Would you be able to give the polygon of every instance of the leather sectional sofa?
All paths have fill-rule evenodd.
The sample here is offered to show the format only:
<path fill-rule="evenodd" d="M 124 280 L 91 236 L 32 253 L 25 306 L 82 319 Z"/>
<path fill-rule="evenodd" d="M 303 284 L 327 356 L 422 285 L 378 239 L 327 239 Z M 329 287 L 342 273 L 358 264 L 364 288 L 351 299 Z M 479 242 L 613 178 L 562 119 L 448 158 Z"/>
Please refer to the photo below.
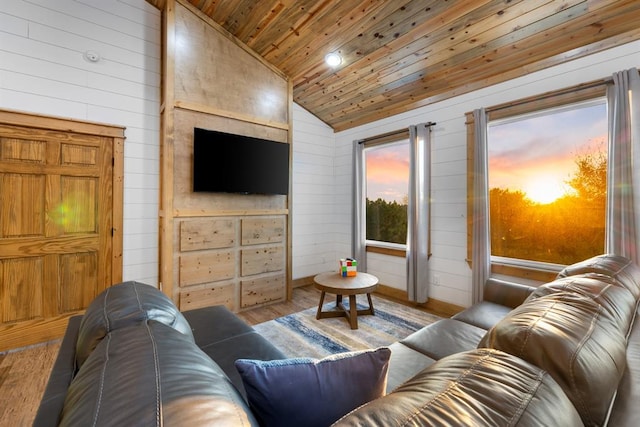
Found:
<path fill-rule="evenodd" d="M 640 268 L 620 256 L 602 255 L 565 268 L 553 282 L 533 288 L 492 279 L 484 291 L 485 300 L 448 319 L 442 319 L 391 345 L 391 358 L 388 365 L 387 394 L 358 407 L 334 423 L 341 426 L 447 425 L 498 426 L 585 425 L 640 426 L 640 326 L 635 323 L 640 295 Z M 180 313 L 164 294 L 144 284 L 129 282 L 109 288 L 91 304 L 84 316 L 71 319 L 37 415 L 34 425 L 259 425 L 233 361 L 239 358 L 267 360 L 284 358 L 281 352 L 222 306 Z"/>
<path fill-rule="evenodd" d="M 492 279 L 486 284 L 483 301 L 447 319 L 433 323 L 390 346 L 392 352 L 387 389 L 390 393 L 363 406 L 339 421 L 339 426 L 436 425 L 504 426 L 509 425 L 544 426 L 640 426 L 640 324 L 635 323 L 640 295 L 640 268 L 625 258 L 613 255 L 601 255 L 567 267 L 560 272 L 554 281 L 534 288 Z"/>

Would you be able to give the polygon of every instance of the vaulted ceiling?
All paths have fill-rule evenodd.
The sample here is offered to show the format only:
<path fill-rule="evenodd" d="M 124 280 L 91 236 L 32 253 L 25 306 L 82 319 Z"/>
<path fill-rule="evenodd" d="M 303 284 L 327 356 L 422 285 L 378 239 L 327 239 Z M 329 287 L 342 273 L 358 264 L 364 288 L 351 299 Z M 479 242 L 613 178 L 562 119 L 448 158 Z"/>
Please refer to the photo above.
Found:
<path fill-rule="evenodd" d="M 292 79 L 294 100 L 337 131 L 347 129 L 532 72 L 640 38 L 640 0 L 296 0 L 187 0 Z M 343 59 L 339 66 L 332 68 L 325 64 L 324 57 L 328 52 L 339 52 Z M 146 0 L 163 11 L 167 0 Z"/>

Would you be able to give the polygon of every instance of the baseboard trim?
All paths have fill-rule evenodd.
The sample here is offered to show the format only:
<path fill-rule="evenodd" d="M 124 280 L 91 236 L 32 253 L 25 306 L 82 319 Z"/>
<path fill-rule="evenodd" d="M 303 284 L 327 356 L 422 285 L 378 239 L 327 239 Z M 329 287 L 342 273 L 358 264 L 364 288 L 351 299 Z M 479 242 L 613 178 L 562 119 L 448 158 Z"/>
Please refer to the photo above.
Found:
<path fill-rule="evenodd" d="M 306 277 L 292 280 L 291 285 L 292 289 L 293 288 L 301 287 L 309 285 L 314 284 L 313 276 L 310 276 Z"/>
<path fill-rule="evenodd" d="M 444 317 L 450 317 L 464 310 L 464 307 L 438 300 L 430 297 L 426 303 L 417 303 L 409 301 L 407 292 L 403 290 L 380 284 L 375 292 L 401 303 L 417 307 L 419 307 Z"/>

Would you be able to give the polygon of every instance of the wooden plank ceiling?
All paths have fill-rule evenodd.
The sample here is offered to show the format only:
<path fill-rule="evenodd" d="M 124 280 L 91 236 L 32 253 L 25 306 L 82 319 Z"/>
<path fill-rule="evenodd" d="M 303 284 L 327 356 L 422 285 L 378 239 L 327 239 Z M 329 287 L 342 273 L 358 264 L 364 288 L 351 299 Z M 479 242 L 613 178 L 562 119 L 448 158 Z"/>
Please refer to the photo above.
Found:
<path fill-rule="evenodd" d="M 337 131 L 344 130 L 480 88 L 638 39 L 640 35 L 640 0 L 291 0 L 187 0 L 292 79 L 294 100 Z M 332 69 L 324 63 L 325 54 L 336 51 L 344 58 L 341 65 Z M 146 0 L 162 11 L 167 0 Z"/>

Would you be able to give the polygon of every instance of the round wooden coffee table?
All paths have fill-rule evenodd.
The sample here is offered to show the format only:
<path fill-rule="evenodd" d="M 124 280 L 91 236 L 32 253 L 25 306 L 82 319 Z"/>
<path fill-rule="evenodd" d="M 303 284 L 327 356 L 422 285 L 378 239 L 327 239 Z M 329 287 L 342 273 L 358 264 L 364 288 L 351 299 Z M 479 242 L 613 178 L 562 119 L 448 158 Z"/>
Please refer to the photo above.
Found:
<path fill-rule="evenodd" d="M 374 310 L 370 293 L 375 291 L 378 285 L 378 278 L 368 273 L 358 272 L 356 276 L 348 277 L 344 277 L 336 272 L 327 272 L 319 274 L 314 277 L 315 287 L 321 291 L 321 295 L 316 317 L 317 319 L 339 317 L 346 317 L 352 329 L 358 329 L 357 316 L 367 314 L 374 315 Z M 327 293 L 336 294 L 336 306 L 339 310 L 326 311 L 322 311 L 325 295 Z M 368 299 L 369 309 L 357 310 L 356 303 L 356 294 L 366 294 Z M 345 308 L 342 302 L 343 295 L 349 295 L 349 309 Z"/>

